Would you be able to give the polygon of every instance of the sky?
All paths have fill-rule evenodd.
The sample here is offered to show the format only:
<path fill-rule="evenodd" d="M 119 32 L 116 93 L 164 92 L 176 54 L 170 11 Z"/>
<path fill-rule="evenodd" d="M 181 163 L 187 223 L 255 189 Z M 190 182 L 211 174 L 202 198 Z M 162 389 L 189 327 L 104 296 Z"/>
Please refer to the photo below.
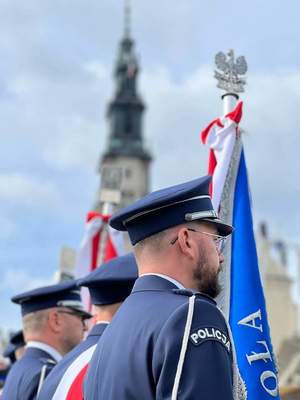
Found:
<path fill-rule="evenodd" d="M 11 304 L 9 298 L 15 294 L 50 282 L 59 264 L 60 250 L 63 244 L 77 249 L 83 235 L 85 216 L 93 204 L 99 184 L 97 166 L 105 145 L 108 131 L 105 116 L 106 107 L 114 92 L 112 74 L 118 45 L 123 33 L 123 1 L 119 0 L 0 0 L 0 107 L 1 135 L 0 158 L 0 298 L 0 328 L 17 329 L 21 323 L 18 306 Z M 154 156 L 151 172 L 151 189 L 158 189 L 206 174 L 208 150 L 200 143 L 199 132 L 222 112 L 221 94 L 213 77 L 215 53 L 233 48 L 237 56 L 244 55 L 248 61 L 247 85 L 241 98 L 244 102 L 243 130 L 245 150 L 252 194 L 255 225 L 263 220 L 267 222 L 271 236 L 300 244 L 300 223 L 299 147 L 298 118 L 300 107 L 300 32 L 299 23 L 300 3 L 295 0 L 283 4 L 281 0 L 252 1 L 248 2 L 213 0 L 209 1 L 132 0 L 131 32 L 140 62 L 139 90 L 148 108 L 143 119 L 145 141 Z"/>

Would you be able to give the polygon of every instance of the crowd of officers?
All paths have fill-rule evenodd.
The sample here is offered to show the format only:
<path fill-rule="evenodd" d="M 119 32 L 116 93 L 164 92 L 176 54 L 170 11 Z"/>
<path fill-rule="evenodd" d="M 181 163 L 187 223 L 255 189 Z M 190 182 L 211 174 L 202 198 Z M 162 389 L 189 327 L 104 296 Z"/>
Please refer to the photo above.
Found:
<path fill-rule="evenodd" d="M 205 177 L 154 192 L 114 214 L 109 223 L 115 229 L 128 232 L 133 248 L 133 252 L 106 262 L 86 277 L 32 290 L 12 297 L 12 301 L 20 305 L 22 316 L 23 330 L 12 338 L 4 356 L 10 357 L 12 364 L 0 396 L 0 400 L 164 400 L 169 399 L 234 400 L 246 398 L 246 392 L 235 362 L 235 352 L 229 326 L 214 300 L 220 290 L 218 275 L 224 259 L 223 250 L 226 238 L 231 234 L 233 228 L 220 220 L 213 208 L 209 192 L 210 177 Z M 87 288 L 92 305 L 90 314 L 84 307 L 81 296 L 83 286 Z"/>

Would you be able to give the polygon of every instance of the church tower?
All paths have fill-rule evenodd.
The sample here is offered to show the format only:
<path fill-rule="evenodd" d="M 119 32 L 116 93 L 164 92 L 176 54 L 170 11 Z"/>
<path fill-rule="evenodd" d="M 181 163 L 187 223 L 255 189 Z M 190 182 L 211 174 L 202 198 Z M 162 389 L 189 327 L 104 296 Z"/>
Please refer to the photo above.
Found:
<path fill-rule="evenodd" d="M 266 223 L 260 225 L 260 233 L 257 238 L 258 248 L 258 254 L 260 263 L 262 282 L 263 283 L 269 322 L 271 330 L 272 343 L 275 353 L 278 354 L 284 342 L 297 334 L 297 307 L 291 295 L 291 290 L 293 282 L 289 276 L 287 262 L 287 251 L 283 242 L 271 240 L 268 236 Z"/>
<path fill-rule="evenodd" d="M 107 112 L 108 128 L 109 126 L 108 138 L 104 152 L 100 160 L 99 171 L 101 176 L 104 169 L 118 169 L 121 174 L 121 201 L 120 206 L 122 207 L 147 194 L 149 190 L 149 168 L 152 157 L 149 152 L 145 147 L 143 135 L 143 117 L 145 109 L 145 105 L 137 89 L 137 82 L 139 71 L 139 64 L 134 49 L 134 43 L 130 33 L 130 8 L 128 3 L 125 4 L 125 24 L 124 35 L 120 42 L 114 72 L 115 90 L 113 98 L 108 105 Z M 97 209 L 101 208 L 101 202 L 99 197 L 97 200 Z"/>

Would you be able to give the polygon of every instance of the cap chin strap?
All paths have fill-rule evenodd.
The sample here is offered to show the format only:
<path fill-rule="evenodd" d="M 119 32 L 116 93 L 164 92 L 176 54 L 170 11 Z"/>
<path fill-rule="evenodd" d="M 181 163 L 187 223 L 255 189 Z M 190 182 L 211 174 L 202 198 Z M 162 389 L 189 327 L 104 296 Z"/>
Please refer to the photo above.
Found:
<path fill-rule="evenodd" d="M 216 214 L 215 210 L 206 210 L 204 211 L 195 212 L 193 213 L 189 213 L 185 214 L 185 219 L 186 221 L 190 221 L 207 218 L 218 218 L 217 213 Z"/>
<path fill-rule="evenodd" d="M 63 301 L 58 301 L 56 305 L 59 307 L 68 307 L 78 309 L 84 311 L 84 309 L 83 305 L 81 301 L 71 300 L 61 300 Z"/>

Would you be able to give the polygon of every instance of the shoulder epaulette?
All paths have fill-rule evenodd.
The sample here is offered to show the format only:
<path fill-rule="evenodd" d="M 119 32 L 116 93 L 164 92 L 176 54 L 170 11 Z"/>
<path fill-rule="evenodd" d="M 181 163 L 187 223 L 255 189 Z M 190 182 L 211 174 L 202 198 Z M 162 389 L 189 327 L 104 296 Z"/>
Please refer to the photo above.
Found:
<path fill-rule="evenodd" d="M 45 357 L 41 357 L 40 360 L 44 365 L 46 365 L 53 366 L 57 364 L 57 362 L 50 358 Z"/>
<path fill-rule="evenodd" d="M 193 296 L 195 294 L 192 290 L 186 289 L 173 289 L 173 293 L 180 295 L 186 296 L 189 297 Z"/>
<path fill-rule="evenodd" d="M 209 300 L 215 304 L 216 304 L 216 302 L 214 298 L 207 294 L 200 292 L 195 293 L 199 296 L 204 297 Z"/>
<path fill-rule="evenodd" d="M 185 296 L 190 297 L 194 295 L 197 297 L 195 298 L 204 297 L 209 300 L 215 304 L 216 304 L 216 301 L 210 296 L 204 293 L 198 291 L 194 291 L 190 289 L 173 289 L 173 293 L 180 295 L 181 295 Z"/>

